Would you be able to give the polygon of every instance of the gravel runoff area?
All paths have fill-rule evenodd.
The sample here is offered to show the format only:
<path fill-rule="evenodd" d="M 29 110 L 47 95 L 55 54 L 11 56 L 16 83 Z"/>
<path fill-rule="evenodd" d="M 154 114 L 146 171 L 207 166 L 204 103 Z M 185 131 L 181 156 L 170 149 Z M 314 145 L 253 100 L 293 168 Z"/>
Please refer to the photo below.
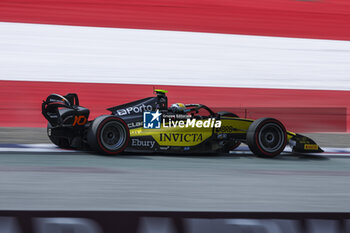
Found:
<path fill-rule="evenodd" d="M 4 127 L 0 127 L 0 144 L 21 144 L 44 143 L 51 143 L 47 136 L 45 128 L 20 128 Z M 322 147 L 350 147 L 350 133 L 305 133 L 302 135 L 308 136 L 313 139 Z"/>

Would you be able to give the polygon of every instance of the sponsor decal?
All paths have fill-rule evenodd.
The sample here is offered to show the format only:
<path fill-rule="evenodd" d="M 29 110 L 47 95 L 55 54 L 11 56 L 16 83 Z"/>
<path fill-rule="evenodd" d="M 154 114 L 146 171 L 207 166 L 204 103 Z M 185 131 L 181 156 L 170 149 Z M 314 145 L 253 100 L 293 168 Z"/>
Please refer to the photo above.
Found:
<path fill-rule="evenodd" d="M 216 132 L 229 133 L 237 131 L 239 129 L 232 127 L 234 126 L 223 126 L 221 127 L 216 129 Z"/>
<path fill-rule="evenodd" d="M 152 111 L 152 107 L 151 105 L 147 105 L 143 104 L 138 106 L 133 106 L 122 109 L 120 109 L 116 110 L 117 114 L 120 116 L 134 114 L 136 114 L 148 111 Z"/>
<path fill-rule="evenodd" d="M 305 144 L 304 147 L 305 150 L 318 150 L 318 148 L 319 150 L 318 145 L 314 144 Z"/>
<path fill-rule="evenodd" d="M 64 103 L 65 102 L 64 99 L 59 100 L 61 99 L 49 99 L 49 102 L 57 102 Z"/>
<path fill-rule="evenodd" d="M 128 127 L 131 128 L 141 127 L 143 124 L 142 122 L 130 122 L 132 123 L 128 123 Z"/>
<path fill-rule="evenodd" d="M 158 109 L 156 112 L 144 112 L 143 120 L 144 122 L 144 128 L 157 129 L 159 129 L 161 125 L 160 119 L 161 113 L 160 114 Z"/>
<path fill-rule="evenodd" d="M 200 133 L 161 133 L 160 136 L 160 141 L 163 142 L 199 142 L 203 141 L 203 135 Z"/>
<path fill-rule="evenodd" d="M 132 141 L 132 146 L 145 147 L 153 148 L 155 144 L 155 141 L 143 140 L 133 138 Z"/>

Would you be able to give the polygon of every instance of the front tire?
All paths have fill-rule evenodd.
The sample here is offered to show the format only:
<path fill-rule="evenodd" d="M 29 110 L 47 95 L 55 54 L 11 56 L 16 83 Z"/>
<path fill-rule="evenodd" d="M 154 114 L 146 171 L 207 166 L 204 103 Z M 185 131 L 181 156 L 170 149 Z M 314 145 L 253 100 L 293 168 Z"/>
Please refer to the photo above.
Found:
<path fill-rule="evenodd" d="M 251 151 L 256 155 L 262 157 L 268 158 L 272 158 L 280 154 L 284 149 L 287 143 L 287 134 L 285 128 L 281 122 L 273 118 L 262 118 L 253 122 L 250 126 L 247 133 L 247 143 Z"/>
<path fill-rule="evenodd" d="M 95 119 L 88 130 L 87 138 L 89 146 L 94 150 L 101 153 L 105 154 L 114 155 L 121 153 L 125 149 L 129 142 L 130 138 L 129 130 L 127 124 L 120 118 L 113 116 L 101 116 Z"/>

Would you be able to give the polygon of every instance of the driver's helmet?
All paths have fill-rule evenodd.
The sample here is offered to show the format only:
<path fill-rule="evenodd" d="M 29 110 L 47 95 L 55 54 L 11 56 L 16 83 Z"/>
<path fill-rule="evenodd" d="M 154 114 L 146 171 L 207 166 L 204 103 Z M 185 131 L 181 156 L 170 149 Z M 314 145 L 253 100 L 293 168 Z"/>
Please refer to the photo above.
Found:
<path fill-rule="evenodd" d="M 182 103 L 175 103 L 174 105 L 173 103 L 169 109 L 169 111 L 173 112 L 174 113 L 184 113 L 186 109 L 185 105 Z"/>

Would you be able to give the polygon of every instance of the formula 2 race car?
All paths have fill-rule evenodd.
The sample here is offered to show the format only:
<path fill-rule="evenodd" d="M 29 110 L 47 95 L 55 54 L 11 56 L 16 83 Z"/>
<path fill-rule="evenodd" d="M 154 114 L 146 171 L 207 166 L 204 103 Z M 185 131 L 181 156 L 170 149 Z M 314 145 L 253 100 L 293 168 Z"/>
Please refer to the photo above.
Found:
<path fill-rule="evenodd" d="M 47 134 L 53 143 L 62 148 L 90 150 L 105 154 L 115 155 L 124 151 L 135 152 L 191 152 L 228 152 L 235 149 L 242 143 L 246 143 L 255 155 L 270 158 L 279 155 L 288 143 L 292 148 L 293 152 L 303 153 L 308 152 L 324 152 L 312 139 L 286 130 L 282 123 L 276 119 L 270 118 L 263 118 L 255 120 L 240 118 L 232 112 L 214 112 L 206 106 L 201 104 L 189 104 L 168 108 L 167 91 L 161 90 L 155 90 L 156 96 L 142 99 L 107 109 L 112 113 L 108 115 L 102 115 L 91 121 L 88 120 L 89 110 L 79 105 L 78 95 L 71 93 L 66 95 L 50 94 L 42 104 L 42 114 L 48 121 Z"/>

